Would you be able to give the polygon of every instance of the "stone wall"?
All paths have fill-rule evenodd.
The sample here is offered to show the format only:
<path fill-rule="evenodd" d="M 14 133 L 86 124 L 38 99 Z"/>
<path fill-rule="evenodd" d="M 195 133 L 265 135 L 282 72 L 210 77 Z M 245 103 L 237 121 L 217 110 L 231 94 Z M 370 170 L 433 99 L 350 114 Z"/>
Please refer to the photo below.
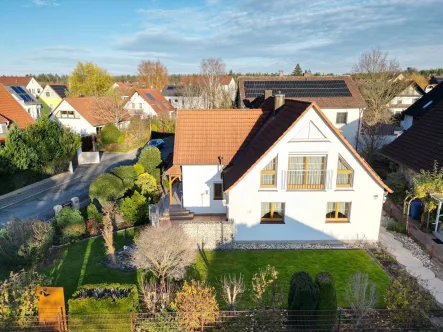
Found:
<path fill-rule="evenodd" d="M 224 221 L 220 222 L 211 221 L 209 222 L 193 222 L 191 221 L 187 222 L 183 221 L 178 224 L 184 229 L 184 230 L 187 235 L 194 240 L 195 240 L 200 249 L 209 250 L 214 250 L 221 244 L 229 243 L 233 241 L 235 227 L 233 222 Z"/>

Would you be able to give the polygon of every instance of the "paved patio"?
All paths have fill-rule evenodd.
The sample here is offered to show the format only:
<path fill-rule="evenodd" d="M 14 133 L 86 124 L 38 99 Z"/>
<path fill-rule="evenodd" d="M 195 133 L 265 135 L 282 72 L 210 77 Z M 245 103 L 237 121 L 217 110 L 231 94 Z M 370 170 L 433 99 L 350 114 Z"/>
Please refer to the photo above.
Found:
<path fill-rule="evenodd" d="M 421 284 L 432 293 L 436 300 L 441 304 L 443 304 L 443 280 L 436 277 L 433 271 L 423 266 L 422 262 L 413 256 L 410 250 L 404 248 L 402 243 L 394 238 L 394 235 L 386 230 L 387 229 L 381 226 L 380 231 L 379 240 L 396 259 L 399 263 L 403 265 L 410 274 L 418 279 Z"/>

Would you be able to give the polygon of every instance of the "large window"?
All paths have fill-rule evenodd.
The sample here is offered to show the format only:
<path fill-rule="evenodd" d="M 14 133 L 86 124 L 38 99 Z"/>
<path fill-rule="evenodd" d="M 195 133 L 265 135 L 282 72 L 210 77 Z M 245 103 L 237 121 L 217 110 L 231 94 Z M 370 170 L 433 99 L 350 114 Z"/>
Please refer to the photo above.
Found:
<path fill-rule="evenodd" d="M 336 124 L 347 124 L 347 114 L 348 116 L 347 112 L 338 112 L 336 115 Z"/>
<path fill-rule="evenodd" d="M 287 189 L 325 189 L 325 178 L 326 156 L 289 156 L 287 179 Z"/>
<path fill-rule="evenodd" d="M 276 187 L 276 179 L 277 159 L 275 158 L 269 162 L 261 172 L 260 187 L 265 188 L 271 188 Z"/>
<path fill-rule="evenodd" d="M 350 187 L 352 186 L 353 176 L 353 171 L 351 168 L 344 160 L 340 155 L 339 158 L 337 170 L 337 179 L 336 183 L 337 187 Z"/>
<path fill-rule="evenodd" d="M 223 190 L 222 183 L 214 183 L 213 185 L 214 189 L 213 192 L 214 194 L 213 199 L 216 200 L 222 200 L 223 198 Z"/>
<path fill-rule="evenodd" d="M 262 202 L 261 205 L 261 223 L 284 223 L 285 203 L 269 202 Z"/>
<path fill-rule="evenodd" d="M 349 222 L 350 218 L 350 211 L 351 203 L 349 202 L 328 202 L 327 204 L 326 215 L 326 222 L 329 223 L 345 223 Z"/>
<path fill-rule="evenodd" d="M 64 111 L 62 110 L 58 112 L 57 115 L 58 118 L 74 118 L 78 119 L 80 118 L 75 111 Z"/>

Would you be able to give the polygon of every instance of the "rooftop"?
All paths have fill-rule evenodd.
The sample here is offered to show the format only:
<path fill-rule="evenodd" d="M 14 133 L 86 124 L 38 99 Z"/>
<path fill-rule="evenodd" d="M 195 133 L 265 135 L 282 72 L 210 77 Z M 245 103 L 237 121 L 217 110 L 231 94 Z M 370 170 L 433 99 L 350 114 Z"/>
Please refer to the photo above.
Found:
<path fill-rule="evenodd" d="M 164 114 L 174 110 L 174 108 L 169 102 L 161 93 L 159 90 L 153 89 L 135 89 L 133 93 L 138 93 L 154 110 L 158 114 Z"/>
<path fill-rule="evenodd" d="M 443 84 L 438 84 L 438 85 L 426 94 L 425 94 L 418 100 L 407 109 L 404 112 L 405 115 L 409 115 L 415 117 L 421 117 L 423 116 L 433 109 L 434 106 L 440 102 L 443 98 Z"/>
<path fill-rule="evenodd" d="M 32 78 L 32 76 L 0 76 L 0 84 L 2 84 L 6 86 L 18 85 L 19 86 L 27 86 L 28 84 Z"/>
<path fill-rule="evenodd" d="M 0 117 L 10 122 L 17 124 L 18 127 L 23 128 L 35 122 L 34 120 L 16 100 L 2 84 L 0 84 Z"/>
<path fill-rule="evenodd" d="M 68 85 L 62 84 L 49 84 L 50 87 L 57 93 L 59 97 L 63 99 L 66 98 L 66 94 L 69 90 L 67 86 Z"/>

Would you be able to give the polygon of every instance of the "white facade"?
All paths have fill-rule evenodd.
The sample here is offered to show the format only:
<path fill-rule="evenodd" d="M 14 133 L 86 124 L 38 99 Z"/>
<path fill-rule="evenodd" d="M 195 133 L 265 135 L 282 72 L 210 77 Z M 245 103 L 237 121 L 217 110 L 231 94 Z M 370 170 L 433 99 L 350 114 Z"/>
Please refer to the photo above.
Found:
<path fill-rule="evenodd" d="M 399 114 L 408 108 L 424 95 L 412 84 L 403 91 L 397 96 L 393 98 L 389 105 L 389 108 L 393 115 Z"/>
<path fill-rule="evenodd" d="M 135 92 L 128 100 L 124 107 L 131 115 L 138 114 L 143 114 L 143 116 L 147 117 L 152 116 L 156 116 L 158 115 L 152 107 L 141 96 L 136 92 Z"/>
<path fill-rule="evenodd" d="M 31 78 L 31 79 L 27 85 L 26 88 L 29 92 L 30 91 L 33 96 L 38 97 L 43 90 L 42 86 L 33 78 Z"/>
<path fill-rule="evenodd" d="M 96 127 L 92 125 L 83 117 L 65 100 L 63 100 L 50 117 L 51 120 L 56 121 L 60 123 L 65 127 L 69 127 L 75 132 L 80 134 L 83 136 L 93 134 L 97 134 L 97 128 L 103 127 L 101 126 Z M 65 113 L 69 111 L 69 115 Z"/>
<path fill-rule="evenodd" d="M 241 179 L 227 193 L 225 208 L 223 200 L 213 200 L 214 182 L 221 181 L 221 171 L 218 165 L 182 165 L 183 197 L 184 207 L 195 213 L 226 213 L 228 218 L 235 223 L 234 241 L 324 241 L 347 240 L 377 240 L 384 195 L 384 188 L 370 175 L 368 171 L 328 126 L 312 107 L 287 134 Z M 288 168 L 288 157 L 297 156 L 321 155 L 326 157 L 326 172 L 325 188 L 320 190 L 287 190 L 285 180 Z M 261 223 L 261 202 L 285 203 L 284 223 Z M 349 222 L 326 222 L 326 213 L 327 203 L 350 203 L 350 211 Z M 260 172 L 273 158 L 277 158 L 276 183 L 275 188 L 260 188 Z M 339 156 L 353 169 L 352 187 L 336 187 L 336 181 Z M 314 131 L 306 128 L 315 128 Z"/>
<path fill-rule="evenodd" d="M 361 124 L 361 118 L 363 114 L 363 109 L 355 108 L 345 108 L 341 109 L 333 108 L 322 108 L 323 112 L 327 117 L 335 126 L 335 127 L 341 131 L 343 135 L 354 148 L 356 144 L 356 137 L 359 128 Z M 342 118 L 343 120 L 343 113 L 346 113 L 346 123 L 343 123 Z"/>
<path fill-rule="evenodd" d="M 35 121 L 36 120 L 40 118 L 40 110 L 42 109 L 42 105 L 37 103 L 27 104 L 22 100 L 24 99 L 18 98 L 15 94 L 11 94 L 15 99 Z"/>

